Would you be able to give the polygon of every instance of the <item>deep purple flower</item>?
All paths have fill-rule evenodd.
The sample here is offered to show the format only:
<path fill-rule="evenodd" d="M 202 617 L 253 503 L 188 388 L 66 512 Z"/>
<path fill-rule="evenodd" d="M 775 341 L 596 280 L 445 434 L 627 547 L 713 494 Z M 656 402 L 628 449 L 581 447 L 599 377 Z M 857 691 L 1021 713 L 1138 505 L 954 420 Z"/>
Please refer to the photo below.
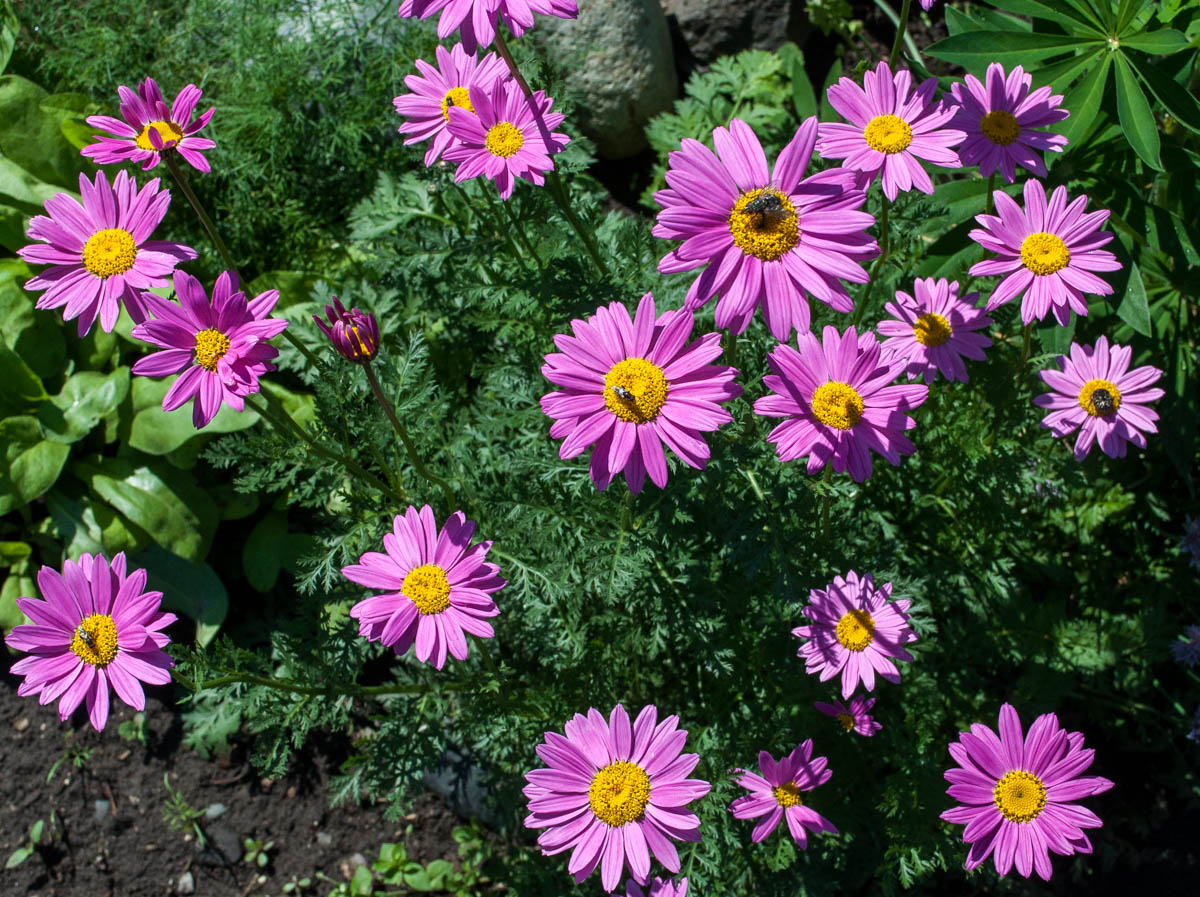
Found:
<path fill-rule="evenodd" d="M 139 85 L 137 93 L 125 86 L 118 86 L 123 120 L 104 115 L 90 116 L 86 120 L 89 125 L 108 131 L 112 136 L 95 135 L 97 141 L 82 148 L 81 154 L 100 164 L 109 164 L 127 161 L 142 162 L 144 171 L 157 167 L 162 151 L 175 151 L 197 170 L 208 173 L 210 166 L 202 151 L 216 147 L 211 139 L 196 136 L 209 122 L 215 111 L 214 106 L 193 120 L 194 110 L 203 92 L 194 84 L 187 84 L 169 108 L 157 83 L 151 78 L 147 78 Z"/>
<path fill-rule="evenodd" d="M 914 296 L 899 290 L 895 294 L 896 302 L 886 304 L 886 311 L 893 317 L 880 321 L 878 332 L 885 337 L 880 346 L 885 358 L 904 360 L 907 364 L 906 372 L 910 380 L 923 377 L 926 384 L 932 383 L 939 371 L 947 380 L 967 382 L 968 377 L 963 357 L 984 361 L 984 349 L 992 345 L 992 341 L 977 331 L 994 323 L 977 305 L 979 293 L 971 293 L 959 300 L 957 282 L 927 278 L 914 281 Z"/>
<path fill-rule="evenodd" d="M 403 0 L 399 10 L 400 17 L 418 17 L 424 19 L 442 11 L 437 30 L 439 40 L 444 40 L 457 29 L 461 29 L 460 35 L 462 43 L 468 53 L 475 53 L 477 48 L 490 46 L 496 36 L 498 22 L 502 22 L 515 37 L 520 37 L 534 25 L 534 13 L 569 19 L 577 17 L 577 0 Z"/>
<path fill-rule="evenodd" d="M 348 312 L 338 298 L 333 297 L 333 306 L 325 305 L 328 325 L 318 315 L 312 315 L 316 324 L 329 339 L 338 353 L 347 359 L 360 364 L 367 363 L 374 359 L 380 346 L 380 332 L 377 320 L 373 314 L 363 312 L 355 307 Z"/>
<path fill-rule="evenodd" d="M 882 728 L 881 724 L 874 720 L 869 712 L 876 702 L 876 698 L 858 695 L 851 699 L 848 706 L 839 701 L 831 703 L 814 702 L 814 707 L 822 713 L 836 718 L 844 731 L 854 731 L 860 735 L 868 737 L 872 736 Z"/>
<path fill-rule="evenodd" d="M 748 789 L 750 794 L 735 799 L 729 808 L 735 819 L 765 818 L 753 829 L 752 842 L 759 843 L 773 832 L 781 820 L 786 819 L 789 833 L 802 850 L 808 846 L 806 829 L 815 833 L 822 831 L 837 833 L 836 827 L 822 815 L 806 805 L 802 793 L 810 791 L 826 783 L 832 775 L 825 757 L 812 757 L 812 739 L 808 739 L 777 762 L 765 749 L 759 755 L 760 775 L 742 769 L 736 783 Z"/>

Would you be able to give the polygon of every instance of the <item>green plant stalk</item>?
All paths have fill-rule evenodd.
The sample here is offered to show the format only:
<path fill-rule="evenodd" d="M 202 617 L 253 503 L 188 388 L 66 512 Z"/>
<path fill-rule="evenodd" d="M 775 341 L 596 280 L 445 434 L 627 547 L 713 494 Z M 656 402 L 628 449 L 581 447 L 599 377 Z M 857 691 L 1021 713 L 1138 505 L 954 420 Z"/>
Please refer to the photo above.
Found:
<path fill-rule="evenodd" d="M 522 246 L 533 261 L 540 274 L 544 270 L 544 265 L 526 234 L 524 226 L 512 210 L 508 202 L 501 202 L 501 206 L 512 224 L 513 230 Z"/>
<path fill-rule="evenodd" d="M 349 685 L 342 683 L 333 683 L 323 686 L 310 686 L 288 679 L 261 676 L 243 672 L 230 673 L 211 680 L 200 682 L 191 680 L 173 668 L 171 674 L 175 681 L 190 692 L 195 692 L 237 684 L 255 685 L 307 696 L 372 697 L 405 694 L 423 694 L 429 692 L 429 686 L 420 683 L 371 686 Z M 466 682 L 448 682 L 445 691 L 459 691 L 465 688 Z"/>
<path fill-rule="evenodd" d="M 900 53 L 907 31 L 907 27 L 910 15 L 911 5 L 911 0 L 903 0 L 895 39 L 889 57 L 889 67 L 894 71 L 899 59 Z"/>
<path fill-rule="evenodd" d="M 881 253 L 874 262 L 869 272 L 869 279 L 865 286 L 852 320 L 852 325 L 857 326 L 864 314 L 878 274 L 889 254 L 890 247 L 889 222 L 890 203 L 886 196 L 882 196 L 882 208 L 880 220 L 881 229 L 880 242 Z"/>
<path fill-rule="evenodd" d="M 496 227 L 509 247 L 513 258 L 520 263 L 525 260 L 513 239 L 513 229 L 504 228 L 496 209 L 497 201 L 491 194 L 490 190 L 485 185 L 481 187 L 481 192 L 495 218 Z M 534 263 L 540 268 L 540 263 L 534 254 Z M 502 200 L 499 204 L 505 206 L 507 212 L 507 203 Z M 528 252 L 533 255 L 531 247 Z M 511 212 L 507 213 L 511 216 Z"/>
<path fill-rule="evenodd" d="M 995 210 L 994 199 L 994 194 L 996 175 L 994 170 L 989 176 L 986 189 L 986 197 L 984 214 L 993 214 Z"/>

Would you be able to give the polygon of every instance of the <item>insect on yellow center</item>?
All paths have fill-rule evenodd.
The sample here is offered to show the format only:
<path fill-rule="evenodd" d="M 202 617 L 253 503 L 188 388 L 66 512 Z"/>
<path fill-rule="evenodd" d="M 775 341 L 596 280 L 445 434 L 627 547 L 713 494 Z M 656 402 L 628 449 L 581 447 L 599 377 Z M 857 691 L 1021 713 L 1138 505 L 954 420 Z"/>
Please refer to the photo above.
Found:
<path fill-rule="evenodd" d="M 848 612 L 841 617 L 836 628 L 836 636 L 839 642 L 848 650 L 854 652 L 863 651 L 873 640 L 875 628 L 874 620 L 867 611 L 860 609 L 855 609 Z"/>
<path fill-rule="evenodd" d="M 951 325 L 945 317 L 939 314 L 930 312 L 919 316 L 913 327 L 914 337 L 921 344 L 930 347 L 934 347 L 942 345 L 950 339 L 952 334 Z"/>
<path fill-rule="evenodd" d="M 115 623 L 111 616 L 103 614 L 93 614 L 83 619 L 75 629 L 70 647 L 72 652 L 85 662 L 94 666 L 104 666 L 111 662 L 118 652 L 118 638 Z"/>
<path fill-rule="evenodd" d="M 864 135 L 866 142 L 872 149 L 887 154 L 894 154 L 905 150 L 912 142 L 913 136 L 911 128 L 904 120 L 895 115 L 887 114 L 873 117 L 865 128 Z"/>
<path fill-rule="evenodd" d="M 1045 276 L 1056 272 L 1066 267 L 1070 261 L 1070 252 L 1064 241 L 1056 235 L 1044 232 L 1036 232 L 1025 237 L 1021 245 L 1021 260 L 1023 265 L 1036 275 Z"/>
<path fill-rule="evenodd" d="M 1108 380 L 1100 379 L 1093 379 L 1086 382 L 1079 395 L 1079 404 L 1088 414 L 1094 417 L 1109 417 L 1115 414 L 1121 405 L 1121 394 L 1117 386 Z"/>
<path fill-rule="evenodd" d="M 230 338 L 218 330 L 210 328 L 197 332 L 195 339 L 195 347 L 194 351 L 196 363 L 206 370 L 215 372 L 219 361 L 226 353 L 230 346 Z"/>
<path fill-rule="evenodd" d="M 606 376 L 604 395 L 606 407 L 620 419 L 636 424 L 646 423 L 656 418 L 667 398 L 668 382 L 661 368 L 642 358 L 627 358 L 613 366 Z"/>
<path fill-rule="evenodd" d="M 729 225 L 735 244 L 745 253 L 764 261 L 775 261 L 792 249 L 799 240 L 798 216 L 795 207 L 785 194 L 772 188 L 750 190 L 741 196 L 730 213 Z M 778 206 L 767 211 L 746 211 L 747 206 L 765 196 L 774 196 Z"/>
<path fill-rule="evenodd" d="M 851 386 L 835 381 L 828 381 L 820 386 L 814 393 L 811 403 L 813 414 L 821 423 L 837 429 L 846 430 L 853 428 L 860 420 L 864 411 L 864 403 L 859 393 Z"/>
<path fill-rule="evenodd" d="M 776 801 L 781 807 L 802 806 L 803 802 L 801 796 L 800 789 L 794 780 L 772 788 L 772 793 Z"/>
<path fill-rule="evenodd" d="M 848 713 L 841 713 L 843 714 L 838 714 L 836 718 L 843 728 L 845 730 L 850 730 L 854 728 L 854 719 L 852 715 Z"/>
<path fill-rule="evenodd" d="M 486 134 L 485 147 L 493 155 L 507 158 L 517 153 L 523 147 L 524 139 L 522 132 L 512 123 L 505 121 L 501 121 L 490 128 Z"/>
<path fill-rule="evenodd" d="M 1028 823 L 1037 817 L 1046 805 L 1046 789 L 1041 780 L 1032 773 L 1022 770 L 1013 770 L 1005 774 L 997 783 L 994 789 L 994 804 L 1005 818 L 1016 823 Z"/>
<path fill-rule="evenodd" d="M 112 228 L 98 231 L 89 238 L 84 246 L 82 259 L 85 268 L 94 275 L 102 279 L 125 272 L 133 267 L 137 254 L 137 248 L 132 234 L 122 228 Z"/>
<path fill-rule="evenodd" d="M 589 788 L 589 804 L 596 817 L 610 826 L 618 827 L 641 819 L 648 804 L 651 790 L 649 776 L 640 766 L 627 761 L 618 761 L 602 768 L 595 775 Z"/>
<path fill-rule="evenodd" d="M 467 88 L 459 86 L 451 89 L 444 96 L 441 104 L 443 117 L 448 121 L 449 117 L 449 108 L 456 107 L 462 108 L 472 113 L 476 112 L 470 100 Z"/>
<path fill-rule="evenodd" d="M 1002 110 L 995 110 L 987 113 L 981 118 L 980 129 L 983 135 L 994 144 L 1005 146 L 1012 144 L 1019 137 L 1021 129 L 1017 119 L 1012 113 Z"/>
<path fill-rule="evenodd" d="M 413 569 L 405 576 L 400 591 L 413 602 L 422 615 L 434 615 L 442 613 L 449 607 L 450 584 L 444 570 L 435 564 L 424 564 Z"/>
<path fill-rule="evenodd" d="M 183 137 L 182 129 L 175 122 L 165 121 L 154 121 L 145 125 L 135 139 L 137 146 L 141 149 L 154 152 L 159 151 L 150 140 L 149 133 L 152 129 L 158 133 L 162 140 L 164 148 L 177 144 Z"/>

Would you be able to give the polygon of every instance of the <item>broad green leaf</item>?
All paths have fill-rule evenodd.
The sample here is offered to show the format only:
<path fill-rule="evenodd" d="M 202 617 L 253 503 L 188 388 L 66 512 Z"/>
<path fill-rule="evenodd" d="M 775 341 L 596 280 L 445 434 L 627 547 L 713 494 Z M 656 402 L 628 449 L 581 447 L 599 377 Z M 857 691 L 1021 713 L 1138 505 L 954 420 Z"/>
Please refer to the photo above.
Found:
<path fill-rule="evenodd" d="M 1008 12 L 1056 22 L 1069 28 L 1080 26 L 1098 35 L 1103 35 L 1102 29 L 1098 28 L 1099 22 L 1092 17 L 1073 10 L 1061 2 L 1044 3 L 1037 0 L 1005 0 L 1002 7 Z"/>
<path fill-rule="evenodd" d="M 29 416 L 15 416 L 0 421 L 0 448 L 4 453 L 0 470 L 0 513 L 6 513 L 14 507 L 22 506 L 43 494 L 56 482 L 69 454 L 68 446 L 46 440 L 43 430 L 36 418 Z"/>
<path fill-rule="evenodd" d="M 41 180 L 9 158 L 0 153 L 0 202 L 16 207 L 26 214 L 30 215 L 44 213 L 43 203 L 57 193 L 65 191 Z"/>
<path fill-rule="evenodd" d="M 998 62 L 1008 67 L 1018 64 L 1028 65 L 1032 61 L 1067 53 L 1097 42 L 1064 35 L 1029 34 L 1003 31 L 972 31 L 943 39 L 927 48 L 926 54 L 964 67 L 976 74 L 983 72 L 990 63 Z"/>
<path fill-rule="evenodd" d="M 131 554 L 144 548 L 151 540 L 146 533 L 127 521 L 109 506 L 89 495 L 79 501 L 69 498 L 59 489 L 54 489 L 45 496 L 46 506 L 50 514 L 41 530 L 63 543 L 64 556 L 75 557 L 85 552 L 94 554 L 102 551 L 111 556 L 121 551 Z"/>
<path fill-rule="evenodd" d="M 234 432 L 254 425 L 259 419 L 258 413 L 248 410 L 239 412 L 224 405 L 208 425 L 198 430 L 193 424 L 191 402 L 171 412 L 163 412 L 161 405 L 163 397 L 177 378 L 173 376 L 161 380 L 139 377 L 133 378 L 133 405 L 134 415 L 127 442 L 132 448 L 154 455 L 165 455 L 178 449 L 193 439 L 201 439 L 214 434 Z"/>
<path fill-rule="evenodd" d="M 1127 59 L 1134 67 L 1142 81 L 1155 97 L 1180 124 L 1192 131 L 1200 133 L 1200 104 L 1192 94 L 1167 75 L 1163 73 L 1153 61 L 1140 60 L 1130 55 Z"/>
<path fill-rule="evenodd" d="M 79 172 L 89 169 L 89 163 L 64 137 L 60 128 L 63 112 L 49 113 L 40 108 L 50 95 L 43 88 L 24 78 L 14 75 L 2 75 L 0 79 L 0 151 L 10 161 L 22 167 L 39 180 L 70 189 L 77 188 Z"/>
<path fill-rule="evenodd" d="M 1100 109 L 1112 57 L 1111 53 L 1105 53 L 1084 77 L 1065 97 L 1062 106 L 1071 112 L 1071 116 L 1057 126 L 1056 130 L 1068 139 L 1067 151 L 1078 146 L 1090 130 Z"/>
<path fill-rule="evenodd" d="M 0 5 L 0 74 L 4 71 L 11 57 L 19 30 L 20 24 L 10 3 L 6 0 L 1 0 Z"/>
<path fill-rule="evenodd" d="M 1157 122 L 1143 92 L 1138 84 L 1132 69 L 1123 54 L 1116 53 L 1116 73 L 1117 105 L 1120 124 L 1128 141 L 1140 158 L 1155 170 L 1162 170 L 1160 155 L 1161 144 L 1157 128 Z"/>
<path fill-rule="evenodd" d="M 1142 0 L 1120 0 L 1117 15 L 1117 19 L 1116 34 L 1123 35 L 1125 31 L 1134 18 L 1139 8 L 1142 4 Z"/>
<path fill-rule="evenodd" d="M 35 410 L 40 403 L 49 399 L 41 380 L 17 354 L 6 344 L 0 343 L 0 418 Z"/>
<path fill-rule="evenodd" d="M 22 562 L 14 568 L 11 574 L 6 577 L 0 591 L 0 631 L 8 633 L 14 626 L 29 622 L 16 604 L 16 599 L 22 597 L 38 597 L 34 579 L 29 574 L 29 563 Z"/>
<path fill-rule="evenodd" d="M 27 560 L 31 556 L 32 548 L 28 543 L 17 541 L 0 542 L 0 566 L 8 567 L 19 562 Z"/>
<path fill-rule="evenodd" d="M 66 353 L 66 344 L 58 312 L 35 310 L 36 294 L 24 290 L 23 285 L 34 271 L 19 258 L 0 258 L 0 339 L 21 358 L 33 373 L 42 378 L 56 378 L 63 372 Z M 22 230 L 19 243 L 23 245 L 27 242 Z M 18 218 L 23 222 L 24 216 L 18 213 Z"/>
<path fill-rule="evenodd" d="M 802 121 L 817 114 L 818 110 L 815 90 L 806 72 L 803 54 L 797 51 L 791 65 L 792 97 L 797 117 Z"/>
<path fill-rule="evenodd" d="M 217 634 L 228 612 L 229 600 L 225 585 L 210 565 L 202 563 L 194 563 L 155 546 L 130 558 L 130 566 L 146 568 L 148 576 L 147 588 L 163 592 L 163 608 L 186 615 L 196 622 L 196 642 L 202 646 L 207 646 Z"/>
<path fill-rule="evenodd" d="M 69 444 L 83 438 L 107 415 L 118 407 L 129 391 L 130 369 L 123 366 L 108 374 L 87 371 L 75 374 L 66 381 L 60 393 L 39 409 L 39 417 L 48 429 L 47 438 Z"/>
<path fill-rule="evenodd" d="M 1147 31 L 1120 40 L 1121 48 L 1132 48 L 1153 55 L 1169 55 L 1187 49 L 1189 45 L 1188 39 L 1180 32 L 1173 29 L 1164 29 L 1152 32 Z"/>
<path fill-rule="evenodd" d="M 273 511 L 259 521 L 247 538 L 243 548 L 243 566 L 248 580 L 253 588 L 260 592 L 268 592 L 275 586 L 280 570 L 287 564 L 290 547 L 286 513 Z"/>
<path fill-rule="evenodd" d="M 1137 264 L 1133 263 L 1130 269 L 1130 274 L 1127 289 L 1117 309 L 1117 316 L 1139 333 L 1147 337 L 1152 336 L 1151 321 L 1147 294 L 1141 274 Z"/>
<path fill-rule="evenodd" d="M 840 57 L 834 61 L 827 75 L 820 96 L 820 109 L 819 116 L 821 121 L 835 121 L 840 118 L 828 100 L 828 89 L 839 80 L 843 73 L 843 67 Z"/>
<path fill-rule="evenodd" d="M 1048 354 L 1060 355 L 1068 353 L 1075 331 L 1078 316 L 1072 311 L 1068 324 L 1064 326 L 1056 325 L 1038 328 L 1038 338 L 1044 352 Z"/>
<path fill-rule="evenodd" d="M 1064 92 L 1079 77 L 1081 72 L 1089 66 L 1098 65 L 1100 55 L 1107 56 L 1110 52 L 1104 48 L 1089 54 L 1081 54 L 1047 66 L 1035 69 L 1031 73 L 1033 79 L 1032 84 L 1036 88 L 1048 83 L 1054 93 Z"/>
<path fill-rule="evenodd" d="M 950 36 L 954 36 L 965 32 L 983 30 L 987 27 L 981 22 L 952 6 L 945 6 L 945 13 L 946 26 Z"/>

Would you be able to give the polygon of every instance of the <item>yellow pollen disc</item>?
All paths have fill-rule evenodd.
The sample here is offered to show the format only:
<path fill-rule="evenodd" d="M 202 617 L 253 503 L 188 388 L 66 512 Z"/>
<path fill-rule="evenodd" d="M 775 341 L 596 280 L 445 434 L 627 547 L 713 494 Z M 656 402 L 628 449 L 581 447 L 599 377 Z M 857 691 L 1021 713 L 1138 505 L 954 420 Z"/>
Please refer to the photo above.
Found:
<path fill-rule="evenodd" d="M 1096 417 L 1108 417 L 1114 415 L 1120 407 L 1121 401 L 1121 394 L 1116 385 L 1109 381 L 1102 379 L 1093 379 L 1086 382 L 1079 395 L 1079 405 L 1090 415 Z M 1108 394 L 1107 399 L 1103 396 L 1104 391 Z M 1097 396 L 1097 391 L 1102 391 L 1101 395 Z"/>
<path fill-rule="evenodd" d="M 642 358 L 627 358 L 613 366 L 606 376 L 604 395 L 607 408 L 620 419 L 637 424 L 648 422 L 656 418 L 667 398 L 668 382 L 661 368 Z"/>
<path fill-rule="evenodd" d="M 210 328 L 197 332 L 195 340 L 195 362 L 207 371 L 216 372 L 218 362 L 228 350 L 230 345 L 230 338 L 216 329 Z"/>
<path fill-rule="evenodd" d="M 1070 261 L 1070 252 L 1064 241 L 1054 234 L 1043 232 L 1036 232 L 1025 237 L 1021 245 L 1021 260 L 1023 265 L 1036 275 L 1049 275 L 1066 267 Z"/>
<path fill-rule="evenodd" d="M 154 152 L 158 151 L 151 142 L 148 136 L 150 130 L 153 129 L 159 133 L 165 148 L 178 143 L 183 137 L 182 129 L 173 122 L 163 121 L 154 121 L 145 125 L 135 140 L 138 147 L 145 150 Z"/>
<path fill-rule="evenodd" d="M 617 761 L 599 770 L 594 777 L 589 789 L 589 804 L 596 817 L 610 826 L 619 827 L 642 818 L 650 797 L 650 780 L 648 774 L 636 764 L 626 761 Z"/>
<path fill-rule="evenodd" d="M 435 564 L 425 564 L 415 568 L 406 575 L 401 587 L 401 592 L 413 602 L 422 615 L 434 615 L 442 613 L 450 606 L 449 596 L 450 586 L 445 571 Z"/>
<path fill-rule="evenodd" d="M 72 652 L 85 662 L 95 666 L 104 666 L 111 662 L 118 652 L 117 626 L 110 615 L 94 614 L 83 619 L 74 632 L 70 647 Z"/>
<path fill-rule="evenodd" d="M 915 339 L 924 346 L 934 347 L 942 345 L 950 339 L 952 334 L 952 329 L 947 319 L 938 313 L 926 313 L 919 316 L 913 327 Z"/>
<path fill-rule="evenodd" d="M 913 137 L 911 127 L 902 119 L 894 115 L 888 114 L 874 117 L 865 127 L 864 136 L 869 146 L 877 151 L 887 154 L 893 154 L 903 151 L 911 144 Z"/>
<path fill-rule="evenodd" d="M 794 781 L 785 783 L 781 785 L 773 787 L 772 792 L 773 796 L 781 807 L 802 806 L 803 802 L 800 794 L 800 790 Z"/>
<path fill-rule="evenodd" d="M 112 228 L 98 231 L 89 238 L 84 246 L 82 259 L 85 267 L 92 274 L 102 279 L 128 271 L 134 264 L 137 254 L 137 248 L 132 234 L 122 228 Z"/>
<path fill-rule="evenodd" d="M 980 122 L 980 129 L 983 135 L 994 144 L 1005 146 L 1014 143 L 1020 134 L 1021 128 L 1015 116 L 1011 112 L 1000 110 L 993 110 L 983 116 Z"/>
<path fill-rule="evenodd" d="M 836 638 L 848 651 L 859 652 L 865 649 L 873 640 L 875 628 L 874 620 L 869 613 L 861 609 L 855 609 L 848 612 L 841 617 L 836 628 Z"/>
<path fill-rule="evenodd" d="M 453 88 L 445 94 L 441 103 L 443 116 L 448 122 L 449 114 L 449 110 L 452 106 L 462 108 L 474 114 L 474 108 L 469 98 L 469 94 L 467 88 L 459 86 Z"/>
<path fill-rule="evenodd" d="M 1032 773 L 1022 770 L 1014 770 L 1005 774 L 997 783 L 994 789 L 994 804 L 1005 818 L 1016 823 L 1028 823 L 1037 817 L 1046 805 L 1046 789 L 1040 779 Z"/>
<path fill-rule="evenodd" d="M 841 713 L 836 718 L 845 730 L 851 730 L 854 726 L 854 720 L 852 715 L 848 713 Z"/>
<path fill-rule="evenodd" d="M 485 140 L 485 148 L 494 155 L 507 158 L 512 156 L 522 148 L 524 141 L 523 133 L 510 122 L 501 121 L 488 130 Z"/>
<path fill-rule="evenodd" d="M 741 196 L 730 213 L 729 225 L 735 244 L 745 253 L 764 261 L 775 261 L 792 249 L 799 240 L 798 217 L 794 206 L 782 192 L 769 188 L 750 190 Z M 769 213 L 745 212 L 745 206 L 765 194 L 774 195 L 780 202 L 780 209 Z"/>
<path fill-rule="evenodd" d="M 859 393 L 851 386 L 835 381 L 828 381 L 820 386 L 813 395 L 811 405 L 814 416 L 825 425 L 843 430 L 851 429 L 860 421 L 864 410 L 864 403 Z"/>

